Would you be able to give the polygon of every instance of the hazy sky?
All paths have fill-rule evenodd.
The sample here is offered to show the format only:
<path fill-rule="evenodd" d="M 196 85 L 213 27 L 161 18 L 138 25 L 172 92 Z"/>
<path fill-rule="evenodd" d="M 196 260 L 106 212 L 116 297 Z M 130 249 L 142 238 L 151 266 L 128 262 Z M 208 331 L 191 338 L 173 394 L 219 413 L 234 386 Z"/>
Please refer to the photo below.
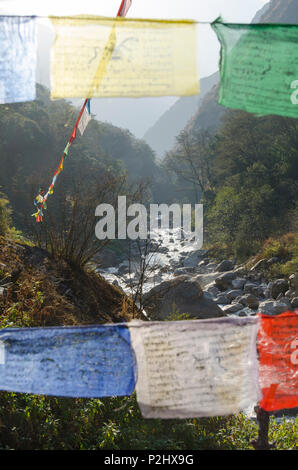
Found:
<path fill-rule="evenodd" d="M 250 22 L 255 14 L 268 0 L 134 0 L 127 16 L 137 18 L 156 18 L 193 19 L 197 21 L 211 22 L 221 15 L 224 21 L 241 23 Z M 100 119 L 108 121 L 120 127 L 126 127 L 137 136 L 141 137 L 148 128 L 153 125 L 160 116 L 176 101 L 177 97 L 160 97 L 162 98 L 118 99 L 110 99 L 102 100 Z M 84 14 L 93 14 L 105 16 L 115 16 L 122 0 L 4 0 L 0 0 L 0 13 L 12 14 L 59 15 Z M 218 70 L 219 52 L 220 47 L 216 35 L 208 24 L 198 24 L 198 31 L 197 51 L 199 74 L 201 78 L 209 75 Z M 39 20 L 45 23 L 49 20 Z M 131 112 L 127 113 L 128 108 Z"/>

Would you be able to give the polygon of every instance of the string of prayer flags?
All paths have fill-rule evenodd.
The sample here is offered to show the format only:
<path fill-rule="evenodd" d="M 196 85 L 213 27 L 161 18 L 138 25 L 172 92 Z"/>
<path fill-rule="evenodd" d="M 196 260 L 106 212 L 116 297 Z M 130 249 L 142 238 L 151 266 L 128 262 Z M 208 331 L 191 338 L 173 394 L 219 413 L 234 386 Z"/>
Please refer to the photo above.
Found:
<path fill-rule="evenodd" d="M 257 372 L 256 341 L 258 318 L 236 318 L 230 317 L 217 319 L 169 322 L 138 322 L 130 323 L 131 338 L 136 357 L 138 369 L 138 378 L 136 386 L 137 398 L 142 414 L 146 418 L 183 418 L 226 415 L 236 413 L 257 403 L 259 396 Z"/>
<path fill-rule="evenodd" d="M 0 390 L 28 393 L 75 397 L 89 397 L 122 396 L 132 394 L 135 387 L 135 359 L 131 346 L 129 329 L 124 325 L 106 325 L 79 327 L 21 328 L 23 329 L 7 328 L 0 330 Z"/>
<path fill-rule="evenodd" d="M 35 81 L 37 58 L 37 35 L 36 30 L 35 17 L 2 17 L 0 19 L 0 41 L 1 45 L 0 52 L 0 104 L 9 103 L 24 102 L 34 100 L 36 96 L 36 79 Z"/>
<path fill-rule="evenodd" d="M 196 23 L 191 21 L 157 20 L 114 18 L 104 18 L 92 16 L 82 17 L 50 17 L 56 31 L 56 38 L 51 58 L 51 81 L 52 85 L 51 98 L 84 97 L 128 97 L 180 95 L 193 95 L 199 93 L 199 82 L 197 68 L 196 39 Z"/>
<path fill-rule="evenodd" d="M 221 79 L 219 98 L 219 103 L 230 108 L 240 109 L 250 112 L 264 115 L 273 114 L 297 118 L 298 114 L 298 25 L 264 24 L 223 24 L 220 19 L 211 24 L 221 43 L 220 73 Z"/>
<path fill-rule="evenodd" d="M 43 222 L 43 210 L 47 209 L 46 203 L 48 196 L 53 193 L 53 189 L 56 182 L 57 177 L 63 170 L 64 161 L 66 156 L 68 155 L 69 149 L 72 143 L 76 136 L 77 129 L 79 129 L 82 136 L 91 118 L 90 100 L 86 99 L 83 105 L 75 125 L 70 139 L 65 148 L 57 169 L 54 174 L 51 185 L 45 195 L 44 190 L 40 189 L 39 192 L 34 201 L 34 205 L 39 209 L 31 216 L 35 216 L 37 222 Z"/>
<path fill-rule="evenodd" d="M 260 384 L 263 396 L 259 406 L 265 410 L 270 411 L 298 407 L 298 382 L 297 378 L 298 370 L 298 311 L 294 312 L 287 312 L 277 316 L 261 315 L 261 321 L 258 333 L 259 369 Z"/>

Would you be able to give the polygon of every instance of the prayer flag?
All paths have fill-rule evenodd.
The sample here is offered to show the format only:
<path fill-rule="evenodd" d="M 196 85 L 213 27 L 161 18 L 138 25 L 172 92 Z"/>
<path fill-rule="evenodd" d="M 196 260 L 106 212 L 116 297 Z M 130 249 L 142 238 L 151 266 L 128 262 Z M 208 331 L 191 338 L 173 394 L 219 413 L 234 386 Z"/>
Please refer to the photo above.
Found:
<path fill-rule="evenodd" d="M 37 53 L 36 26 L 34 17 L 0 17 L 0 103 L 10 103 L 30 101 L 35 99 L 36 95 L 36 82 L 35 77 L 36 73 Z"/>
<path fill-rule="evenodd" d="M 169 322 L 133 322 L 129 324 L 133 347 L 135 351 L 138 368 L 138 377 L 136 388 L 138 402 L 144 418 L 183 418 L 224 415 L 236 413 L 257 403 L 259 396 L 256 350 L 257 318 L 234 318 L 230 317 L 207 320 L 196 320 Z"/>
<path fill-rule="evenodd" d="M 225 106 L 263 115 L 274 114 L 291 117 L 298 118 L 298 25 L 264 24 L 225 24 L 218 20 L 212 25 L 221 43 L 221 49 L 220 70 L 221 80 L 219 98 L 219 103 Z"/>
<path fill-rule="evenodd" d="M 82 136 L 88 124 L 91 119 L 90 106 L 90 100 L 87 100 L 84 110 L 81 116 L 80 120 L 78 124 L 78 128 L 81 134 Z"/>
<path fill-rule="evenodd" d="M 196 24 L 192 21 L 154 20 L 141 20 L 121 18 L 78 17 L 60 18 L 51 18 L 57 34 L 51 59 L 52 88 L 51 92 L 52 98 L 81 97 L 129 97 L 178 95 L 192 95 L 199 93 L 199 83 L 197 69 L 196 38 Z"/>
<path fill-rule="evenodd" d="M 114 325 L 106 325 L 79 327 L 65 327 L 6 329 L 0 330 L 0 390 L 39 394 L 76 397 L 95 397 L 131 395 L 135 386 L 134 354 L 131 348 L 129 329 L 124 325 Z"/>
<path fill-rule="evenodd" d="M 294 312 L 288 312 L 275 316 L 265 315 L 261 315 L 261 319 L 260 328 L 258 334 L 259 368 L 259 372 L 260 384 L 263 396 L 259 406 L 265 410 L 270 411 L 298 407 L 298 381 L 297 377 L 298 373 L 298 311 Z"/>

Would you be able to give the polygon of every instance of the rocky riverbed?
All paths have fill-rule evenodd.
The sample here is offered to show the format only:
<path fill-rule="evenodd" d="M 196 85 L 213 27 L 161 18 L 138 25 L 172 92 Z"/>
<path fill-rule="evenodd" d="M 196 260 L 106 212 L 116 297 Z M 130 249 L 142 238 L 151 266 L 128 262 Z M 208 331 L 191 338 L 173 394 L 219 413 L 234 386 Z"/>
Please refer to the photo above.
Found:
<path fill-rule="evenodd" d="M 210 258 L 206 250 L 195 250 L 182 239 L 177 238 L 175 231 L 160 229 L 151 240 L 150 248 L 146 254 L 137 244 L 131 249 L 129 262 L 124 255 L 117 256 L 109 250 L 98 260 L 97 271 L 107 279 L 128 293 L 133 293 L 139 285 L 145 258 L 147 262 L 147 267 L 145 271 L 143 287 L 143 304 L 149 318 L 153 320 L 163 320 L 168 318 L 173 314 L 185 314 L 192 318 L 202 319 L 223 316 L 250 316 L 260 312 L 273 315 L 298 308 L 298 273 L 293 273 L 288 279 L 283 278 L 270 281 L 266 278 L 266 266 L 278 261 L 277 259 L 261 260 L 249 269 L 244 265 L 239 265 L 233 260 L 223 260 L 219 263 Z"/>

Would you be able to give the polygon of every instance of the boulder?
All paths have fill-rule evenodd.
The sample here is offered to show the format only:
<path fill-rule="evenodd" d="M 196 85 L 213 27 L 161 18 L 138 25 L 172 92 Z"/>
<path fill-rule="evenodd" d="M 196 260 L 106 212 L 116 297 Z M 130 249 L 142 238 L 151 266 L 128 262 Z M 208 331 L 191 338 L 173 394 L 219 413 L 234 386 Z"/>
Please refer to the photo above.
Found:
<path fill-rule="evenodd" d="M 227 295 L 222 294 L 218 296 L 216 297 L 218 298 L 214 299 L 216 303 L 216 304 L 221 305 L 226 305 L 230 303 L 230 302 L 226 296 Z"/>
<path fill-rule="evenodd" d="M 270 315 L 277 315 L 287 311 L 288 309 L 288 305 L 280 301 L 277 301 L 268 300 L 261 302 L 259 305 L 259 312 Z"/>
<path fill-rule="evenodd" d="M 223 260 L 217 267 L 217 271 L 220 272 L 224 272 L 233 270 L 234 264 L 232 261 L 228 260 Z"/>
<path fill-rule="evenodd" d="M 239 303 L 248 307 L 252 309 L 257 309 L 259 305 L 259 301 L 257 297 L 255 295 L 251 294 L 246 294 L 239 299 Z"/>
<path fill-rule="evenodd" d="M 197 281 L 201 286 L 204 290 L 206 287 L 207 286 L 211 284 L 209 283 L 214 283 L 215 287 L 216 285 L 215 280 L 218 276 L 219 275 L 216 271 L 216 273 L 211 273 L 199 274 L 193 277 L 193 279 Z"/>
<path fill-rule="evenodd" d="M 294 297 L 291 301 L 291 307 L 294 309 L 298 308 L 298 297 Z"/>
<path fill-rule="evenodd" d="M 203 289 L 206 291 L 212 295 L 212 296 L 216 296 L 218 295 L 220 291 L 219 290 L 216 286 L 214 282 L 213 282 L 209 284 Z"/>
<path fill-rule="evenodd" d="M 244 285 L 244 289 L 243 289 L 245 294 L 252 293 L 252 290 L 258 287 L 258 284 L 250 282 L 248 282 Z"/>
<path fill-rule="evenodd" d="M 243 305 L 239 303 L 235 303 L 233 304 L 224 306 L 222 309 L 226 314 L 234 313 L 239 311 L 243 309 Z"/>
<path fill-rule="evenodd" d="M 225 314 L 212 299 L 205 295 L 200 285 L 196 280 L 188 278 L 184 276 L 180 276 L 173 279 L 163 282 L 144 295 L 144 308 L 151 320 L 167 320 L 173 313 L 188 314 L 191 318 L 203 319 L 221 317 Z"/>
<path fill-rule="evenodd" d="M 274 281 L 273 281 L 271 286 L 270 293 L 270 294 L 273 299 L 277 299 L 278 295 L 282 293 L 284 295 L 289 288 L 289 284 L 287 280 L 283 279 L 278 279 Z"/>
<path fill-rule="evenodd" d="M 298 274 L 296 273 L 297 274 L 293 274 L 289 277 L 289 281 L 291 290 L 294 290 L 298 295 Z"/>
<path fill-rule="evenodd" d="M 242 290 L 238 289 L 233 289 L 235 290 L 231 290 L 227 292 L 225 293 L 227 294 L 225 294 L 228 300 L 231 301 L 235 299 L 243 294 Z"/>
<path fill-rule="evenodd" d="M 236 274 L 235 273 L 231 271 L 231 272 L 224 273 L 219 276 L 218 275 L 215 279 L 215 283 L 216 285 L 221 291 L 226 290 L 231 286 L 232 281 L 236 278 Z"/>
<path fill-rule="evenodd" d="M 190 273 L 188 272 L 193 272 L 193 268 L 176 268 L 174 272 L 174 276 L 188 275 Z"/>

